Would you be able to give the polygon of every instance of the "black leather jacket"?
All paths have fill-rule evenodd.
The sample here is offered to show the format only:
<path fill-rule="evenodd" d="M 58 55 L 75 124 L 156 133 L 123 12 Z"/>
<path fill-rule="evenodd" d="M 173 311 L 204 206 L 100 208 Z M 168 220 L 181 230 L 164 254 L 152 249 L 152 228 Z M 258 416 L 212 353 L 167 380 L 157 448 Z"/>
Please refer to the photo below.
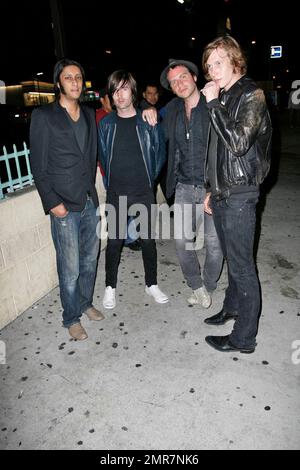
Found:
<path fill-rule="evenodd" d="M 144 121 L 143 121 L 141 113 L 138 109 L 137 114 L 137 133 L 148 178 L 150 188 L 153 187 L 156 180 L 166 159 L 165 138 L 160 124 L 155 125 L 154 127 Z M 99 159 L 105 174 L 103 180 L 105 188 L 108 189 L 110 182 L 110 169 L 113 152 L 114 142 L 116 130 L 116 112 L 112 112 L 99 121 L 98 128 Z"/>
<path fill-rule="evenodd" d="M 214 171 L 214 181 L 208 182 L 206 170 L 206 187 L 215 187 L 215 196 L 219 199 L 230 196 L 230 189 L 237 185 L 258 186 L 264 179 L 268 173 L 270 166 L 270 157 L 272 129 L 270 117 L 267 108 L 263 91 L 248 77 L 243 76 L 226 92 L 222 93 L 219 98 L 209 102 L 208 106 L 211 122 L 217 134 L 217 154 L 216 167 Z"/>

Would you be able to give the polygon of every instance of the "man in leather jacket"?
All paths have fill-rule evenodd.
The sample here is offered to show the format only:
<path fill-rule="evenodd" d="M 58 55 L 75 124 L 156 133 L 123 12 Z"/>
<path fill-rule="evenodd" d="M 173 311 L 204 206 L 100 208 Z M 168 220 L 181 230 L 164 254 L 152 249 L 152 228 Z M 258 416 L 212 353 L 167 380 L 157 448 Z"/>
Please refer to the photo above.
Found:
<path fill-rule="evenodd" d="M 270 165 L 270 148 L 272 129 L 263 91 L 246 75 L 246 63 L 239 44 L 229 36 L 218 38 L 205 47 L 202 60 L 203 69 L 208 82 L 202 90 L 207 102 L 210 118 L 209 141 L 205 177 L 208 192 L 205 202 L 206 211 L 213 214 L 217 231 L 228 267 L 228 285 L 222 310 L 217 314 L 205 320 L 206 324 L 221 325 L 230 320 L 235 320 L 233 331 L 228 336 L 207 336 L 206 340 L 209 345 L 222 352 L 233 351 L 251 353 L 255 351 L 258 321 L 261 305 L 260 288 L 253 255 L 253 248 L 256 218 L 256 206 L 259 195 L 259 186 L 267 175 Z"/>
<path fill-rule="evenodd" d="M 152 213 L 155 206 L 154 195 L 154 183 L 165 161 L 165 144 L 162 130 L 159 124 L 152 126 L 143 121 L 140 111 L 136 109 L 137 103 L 137 86 L 134 77 L 128 72 L 124 70 L 118 70 L 111 74 L 108 80 L 108 92 L 116 110 L 111 113 L 101 120 L 98 126 L 99 152 L 102 167 L 105 173 L 104 179 L 107 191 L 107 204 L 115 210 L 108 212 L 108 241 L 106 251 L 106 287 L 103 302 L 104 308 L 113 309 L 116 305 L 116 295 L 117 276 L 122 246 L 126 237 L 127 215 L 135 215 L 136 210 L 140 211 L 140 240 L 145 272 L 146 293 L 154 298 L 157 303 L 168 303 L 168 297 L 157 287 L 157 256 L 154 235 L 155 218 Z M 139 209 L 133 209 L 135 205 L 139 205 Z M 112 215 L 114 211 L 115 225 Z"/>

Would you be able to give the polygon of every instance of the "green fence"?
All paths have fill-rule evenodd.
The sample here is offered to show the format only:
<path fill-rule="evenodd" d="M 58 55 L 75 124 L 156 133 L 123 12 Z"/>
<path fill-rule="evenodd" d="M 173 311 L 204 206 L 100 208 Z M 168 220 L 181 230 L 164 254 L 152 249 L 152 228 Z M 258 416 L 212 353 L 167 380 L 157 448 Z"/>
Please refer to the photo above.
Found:
<path fill-rule="evenodd" d="M 0 158 L 1 172 L 4 173 L 6 169 L 6 176 L 0 177 L 0 199 L 5 198 L 7 194 L 23 188 L 34 183 L 33 178 L 31 171 L 29 159 L 30 150 L 27 147 L 26 143 L 24 142 L 22 151 L 17 151 L 16 145 L 13 145 L 13 153 L 8 154 L 5 145 L 3 148 L 3 154 Z"/>

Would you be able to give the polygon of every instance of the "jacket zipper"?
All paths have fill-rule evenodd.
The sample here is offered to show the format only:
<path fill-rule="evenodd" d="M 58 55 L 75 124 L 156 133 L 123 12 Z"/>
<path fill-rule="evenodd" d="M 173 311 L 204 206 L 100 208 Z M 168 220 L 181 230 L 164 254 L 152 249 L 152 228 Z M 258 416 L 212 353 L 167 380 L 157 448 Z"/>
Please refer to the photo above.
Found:
<path fill-rule="evenodd" d="M 209 122 L 208 132 L 207 137 L 206 148 L 206 152 L 204 168 L 204 180 L 206 184 L 207 182 L 207 173 L 208 155 L 209 139 L 211 127 L 211 122 Z"/>
<path fill-rule="evenodd" d="M 149 186 L 150 188 L 152 187 L 151 182 L 151 181 L 148 170 L 146 162 L 144 155 L 143 149 L 141 143 L 141 141 L 139 133 L 138 126 L 136 126 L 137 135 L 139 140 L 139 142 L 141 149 L 142 155 L 144 162 L 148 178 L 149 182 Z"/>
<path fill-rule="evenodd" d="M 211 128 L 212 126 L 211 121 L 209 124 L 207 141 L 206 150 L 206 159 L 204 167 L 205 171 L 205 180 L 207 183 L 207 166 L 208 162 L 209 144 L 209 140 L 211 132 Z M 217 156 L 215 159 L 215 166 L 214 170 L 215 178 L 215 188 L 217 193 L 219 194 L 220 192 L 218 183 L 217 170 Z M 217 141 L 217 145 L 216 147 L 218 147 L 218 135 L 216 132 Z M 217 148 L 216 149 L 217 152 Z"/>
<path fill-rule="evenodd" d="M 108 171 L 108 176 L 107 187 L 109 187 L 110 175 L 110 169 L 113 153 L 114 139 L 115 141 L 116 127 L 117 125 L 115 123 L 114 127 L 114 130 L 112 142 L 111 151 L 109 162 Z"/>

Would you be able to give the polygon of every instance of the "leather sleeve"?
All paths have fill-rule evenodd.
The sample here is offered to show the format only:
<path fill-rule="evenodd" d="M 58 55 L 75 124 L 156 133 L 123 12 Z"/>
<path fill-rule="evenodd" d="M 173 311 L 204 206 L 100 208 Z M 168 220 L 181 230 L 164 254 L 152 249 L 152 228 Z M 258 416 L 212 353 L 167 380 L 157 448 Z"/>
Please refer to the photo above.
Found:
<path fill-rule="evenodd" d="M 155 151 L 156 162 L 155 167 L 155 171 L 154 180 L 156 180 L 157 179 L 164 164 L 166 160 L 166 147 L 164 134 L 162 128 L 160 124 L 157 124 L 154 129 Z"/>
<path fill-rule="evenodd" d="M 103 182 L 106 189 L 107 189 L 107 160 L 106 155 L 107 151 L 105 143 L 104 130 L 104 126 L 102 122 L 102 120 L 100 120 L 98 124 L 98 159 L 102 170 Z"/>
<path fill-rule="evenodd" d="M 222 105 L 219 100 L 214 100 L 208 103 L 208 107 L 212 123 L 217 133 L 222 140 L 226 148 L 236 157 L 241 157 L 247 153 L 255 141 L 261 126 L 262 120 L 266 112 L 266 104 L 264 94 L 260 88 L 245 94 L 241 97 L 240 104 L 235 116 L 231 116 L 225 106 Z"/>

